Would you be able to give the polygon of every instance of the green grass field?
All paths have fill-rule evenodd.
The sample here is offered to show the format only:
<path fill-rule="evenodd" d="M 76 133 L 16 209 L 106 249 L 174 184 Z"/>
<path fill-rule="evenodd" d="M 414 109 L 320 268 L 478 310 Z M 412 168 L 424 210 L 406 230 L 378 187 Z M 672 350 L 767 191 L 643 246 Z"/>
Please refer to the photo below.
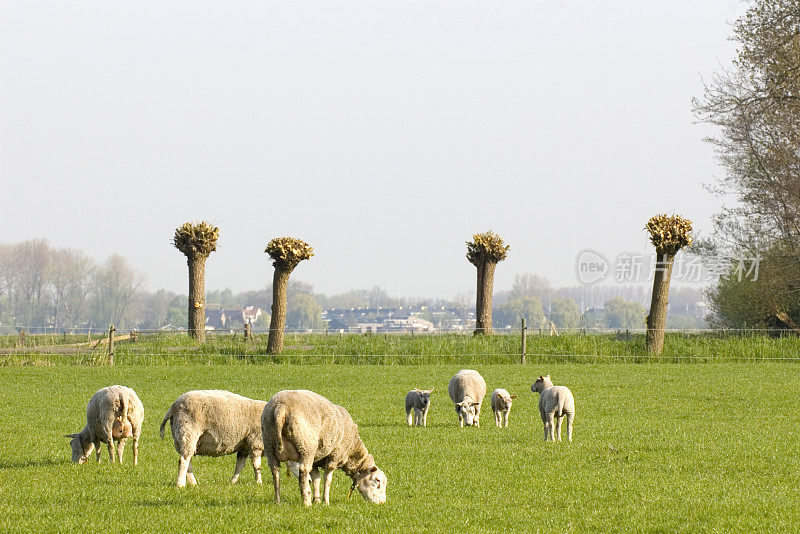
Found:
<path fill-rule="evenodd" d="M 0 367 L 0 531 L 204 531 L 331 532 L 347 530 L 413 532 L 631 531 L 696 532 L 749 531 L 797 531 L 800 524 L 800 380 L 798 364 L 764 362 L 713 364 L 546 364 L 476 366 L 491 389 L 501 386 L 518 395 L 508 429 L 495 429 L 488 400 L 484 401 L 483 427 L 460 429 L 446 391 L 447 382 L 460 365 L 407 366 L 239 365 Z M 275 506 L 268 473 L 263 487 L 254 486 L 252 470 L 244 472 L 237 486 L 228 486 L 235 458 L 196 458 L 197 488 L 174 488 L 178 460 L 171 441 L 158 439 L 157 427 L 168 406 L 182 391 L 219 387 L 264 400 L 282 388 L 310 388 L 349 408 L 368 447 L 389 478 L 387 504 L 372 506 L 356 495 L 348 501 L 349 480 L 341 471 L 334 476 L 330 507 L 301 508 L 296 481 L 284 485 L 285 504 Z M 66 433 L 80 431 L 85 421 L 85 403 L 98 388 L 117 383 L 133 387 L 144 402 L 146 413 L 139 468 L 105 463 L 82 465 L 71 465 Z M 545 444 L 531 383 L 539 373 L 550 373 L 557 384 L 569 385 L 576 397 L 577 411 L 574 443 Z M 428 428 L 406 428 L 402 402 L 407 389 L 435 386 Z"/>

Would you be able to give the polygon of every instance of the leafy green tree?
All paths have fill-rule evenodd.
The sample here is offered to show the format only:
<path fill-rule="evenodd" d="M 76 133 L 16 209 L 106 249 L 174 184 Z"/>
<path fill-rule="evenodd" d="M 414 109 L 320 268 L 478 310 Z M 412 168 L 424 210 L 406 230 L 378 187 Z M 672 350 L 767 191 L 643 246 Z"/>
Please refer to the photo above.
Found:
<path fill-rule="evenodd" d="M 579 326 L 580 320 L 580 312 L 574 300 L 565 298 L 554 298 L 551 304 L 550 319 L 558 329 L 573 329 Z"/>
<path fill-rule="evenodd" d="M 294 329 L 299 329 L 303 330 L 310 329 L 321 329 L 326 326 L 322 318 L 322 310 L 311 295 L 307 294 L 298 294 L 289 300 L 287 315 L 287 327 Z"/>
<path fill-rule="evenodd" d="M 526 318 L 526 323 L 531 327 L 538 327 L 545 316 L 541 301 L 536 297 L 528 296 L 524 296 L 506 302 L 498 306 L 495 311 L 494 316 L 495 326 L 500 327 L 510 326 L 515 327 L 519 326 L 522 318 Z"/>
<path fill-rule="evenodd" d="M 619 297 L 617 297 L 608 301 L 604 304 L 604 308 L 607 326 L 611 328 L 617 328 L 630 329 L 641 328 L 644 324 L 645 315 L 644 310 L 640 304 L 633 302 L 627 301 Z"/>

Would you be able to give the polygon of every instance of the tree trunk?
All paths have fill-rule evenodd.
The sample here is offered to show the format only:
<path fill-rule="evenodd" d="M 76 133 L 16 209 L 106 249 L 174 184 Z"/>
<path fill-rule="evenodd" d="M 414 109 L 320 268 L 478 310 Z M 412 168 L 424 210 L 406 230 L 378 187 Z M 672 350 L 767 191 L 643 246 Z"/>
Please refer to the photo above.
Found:
<path fill-rule="evenodd" d="M 281 267 L 275 266 L 273 281 L 273 299 L 271 309 L 270 329 L 268 341 L 267 352 L 271 354 L 279 354 L 282 352 L 287 310 L 287 288 L 289 277 L 291 271 Z"/>
<path fill-rule="evenodd" d="M 663 351 L 665 334 L 665 325 L 667 316 L 669 287 L 675 255 L 657 252 L 657 258 L 651 304 L 647 322 L 646 345 L 647 351 L 652 354 L 657 355 Z"/>
<path fill-rule="evenodd" d="M 206 258 L 200 257 L 188 258 L 187 262 L 189 271 L 188 323 L 189 336 L 201 342 L 205 342 L 205 294 L 204 271 Z"/>
<path fill-rule="evenodd" d="M 476 308 L 476 326 L 475 335 L 486 334 L 492 334 L 492 305 L 493 279 L 496 263 L 484 260 L 477 269 L 477 285 Z"/>

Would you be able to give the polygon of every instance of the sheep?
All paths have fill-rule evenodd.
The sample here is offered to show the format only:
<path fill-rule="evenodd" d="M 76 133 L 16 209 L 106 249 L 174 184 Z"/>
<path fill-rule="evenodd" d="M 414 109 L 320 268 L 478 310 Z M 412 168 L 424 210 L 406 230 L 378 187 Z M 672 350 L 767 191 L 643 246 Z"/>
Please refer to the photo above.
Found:
<path fill-rule="evenodd" d="M 481 404 L 486 393 L 486 384 L 484 379 L 477 371 L 471 370 L 460 370 L 450 381 L 448 387 L 448 392 L 451 399 L 454 403 L 456 412 L 458 416 L 460 427 L 466 426 L 480 426 L 480 420 Z"/>
<path fill-rule="evenodd" d="M 174 402 L 165 415 L 160 426 L 160 437 L 164 438 L 165 425 L 169 420 L 175 448 L 180 456 L 178 466 L 177 487 L 184 487 L 187 483 L 193 486 L 197 484 L 191 461 L 195 455 L 206 456 L 221 456 L 236 453 L 238 458 L 230 484 L 236 483 L 248 457 L 252 464 L 255 475 L 255 484 L 261 484 L 261 458 L 263 447 L 260 420 L 266 401 L 247 398 L 224 390 L 197 390 L 184 393 Z"/>
<path fill-rule="evenodd" d="M 540 393 L 539 410 L 544 426 L 544 441 L 553 441 L 561 441 L 561 423 L 563 416 L 567 417 L 567 427 L 568 441 L 572 441 L 573 422 L 575 414 L 575 401 L 571 392 L 566 386 L 554 386 L 549 375 L 539 377 L 531 387 L 531 391 Z"/>
<path fill-rule="evenodd" d="M 517 395 L 510 395 L 507 390 L 500 388 L 493 390 L 491 397 L 491 405 L 494 413 L 496 426 L 501 427 L 508 427 L 508 419 L 512 405 L 513 399 L 517 398 Z"/>
<path fill-rule="evenodd" d="M 302 501 L 306 507 L 312 504 L 310 481 L 314 486 L 314 502 L 320 502 L 319 488 L 320 480 L 319 468 L 324 469 L 324 490 L 322 502 L 329 504 L 330 486 L 333 473 L 336 469 L 342 469 L 352 480 L 351 492 L 357 488 L 364 498 L 373 503 L 380 504 L 386 501 L 387 476 L 378 467 L 359 436 L 357 426 L 345 408 L 334 404 L 323 396 L 308 390 L 284 390 L 275 394 L 267 403 L 261 419 L 261 425 L 264 438 L 264 452 L 272 473 L 276 504 L 280 502 L 280 485 L 279 470 L 281 462 L 295 463 Z"/>
<path fill-rule="evenodd" d="M 430 397 L 434 388 L 427 390 L 423 390 L 415 389 L 408 392 L 405 398 L 405 409 L 407 416 L 408 427 L 413 425 L 427 427 L 427 415 L 430 405 Z"/>
<path fill-rule="evenodd" d="M 95 449 L 98 463 L 100 462 L 101 443 L 107 443 L 109 456 L 113 464 L 118 456 L 119 464 L 123 464 L 123 455 L 126 439 L 133 437 L 134 465 L 138 465 L 138 444 L 144 417 L 144 406 L 133 389 L 118 384 L 100 389 L 91 398 L 88 404 L 86 413 L 87 423 L 81 432 L 65 435 L 71 438 L 72 461 L 80 464 L 85 463 Z"/>

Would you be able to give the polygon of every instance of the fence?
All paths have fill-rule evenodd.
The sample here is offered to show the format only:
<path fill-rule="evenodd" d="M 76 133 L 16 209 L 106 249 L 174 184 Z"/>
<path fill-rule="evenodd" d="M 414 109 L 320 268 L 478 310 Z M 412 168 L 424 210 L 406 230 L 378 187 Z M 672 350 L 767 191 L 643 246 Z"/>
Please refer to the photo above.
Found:
<path fill-rule="evenodd" d="M 520 328 L 497 330 L 494 335 L 475 336 L 470 332 L 423 332 L 412 330 L 371 333 L 360 333 L 326 330 L 286 330 L 284 351 L 278 355 L 267 353 L 268 330 L 251 330 L 248 336 L 245 330 L 206 331 L 206 343 L 201 344 L 191 339 L 186 331 L 141 330 L 128 332 L 95 331 L 28 334 L 23 328 L 14 334 L 0 335 L 0 364 L 13 365 L 111 364 L 208 363 L 388 364 L 491 363 L 616 362 L 800 361 L 800 337 L 785 330 L 743 329 L 668 330 L 664 353 L 656 357 L 647 353 L 644 343 L 646 329 L 628 330 L 582 328 L 556 332 L 528 328 L 523 324 Z"/>

